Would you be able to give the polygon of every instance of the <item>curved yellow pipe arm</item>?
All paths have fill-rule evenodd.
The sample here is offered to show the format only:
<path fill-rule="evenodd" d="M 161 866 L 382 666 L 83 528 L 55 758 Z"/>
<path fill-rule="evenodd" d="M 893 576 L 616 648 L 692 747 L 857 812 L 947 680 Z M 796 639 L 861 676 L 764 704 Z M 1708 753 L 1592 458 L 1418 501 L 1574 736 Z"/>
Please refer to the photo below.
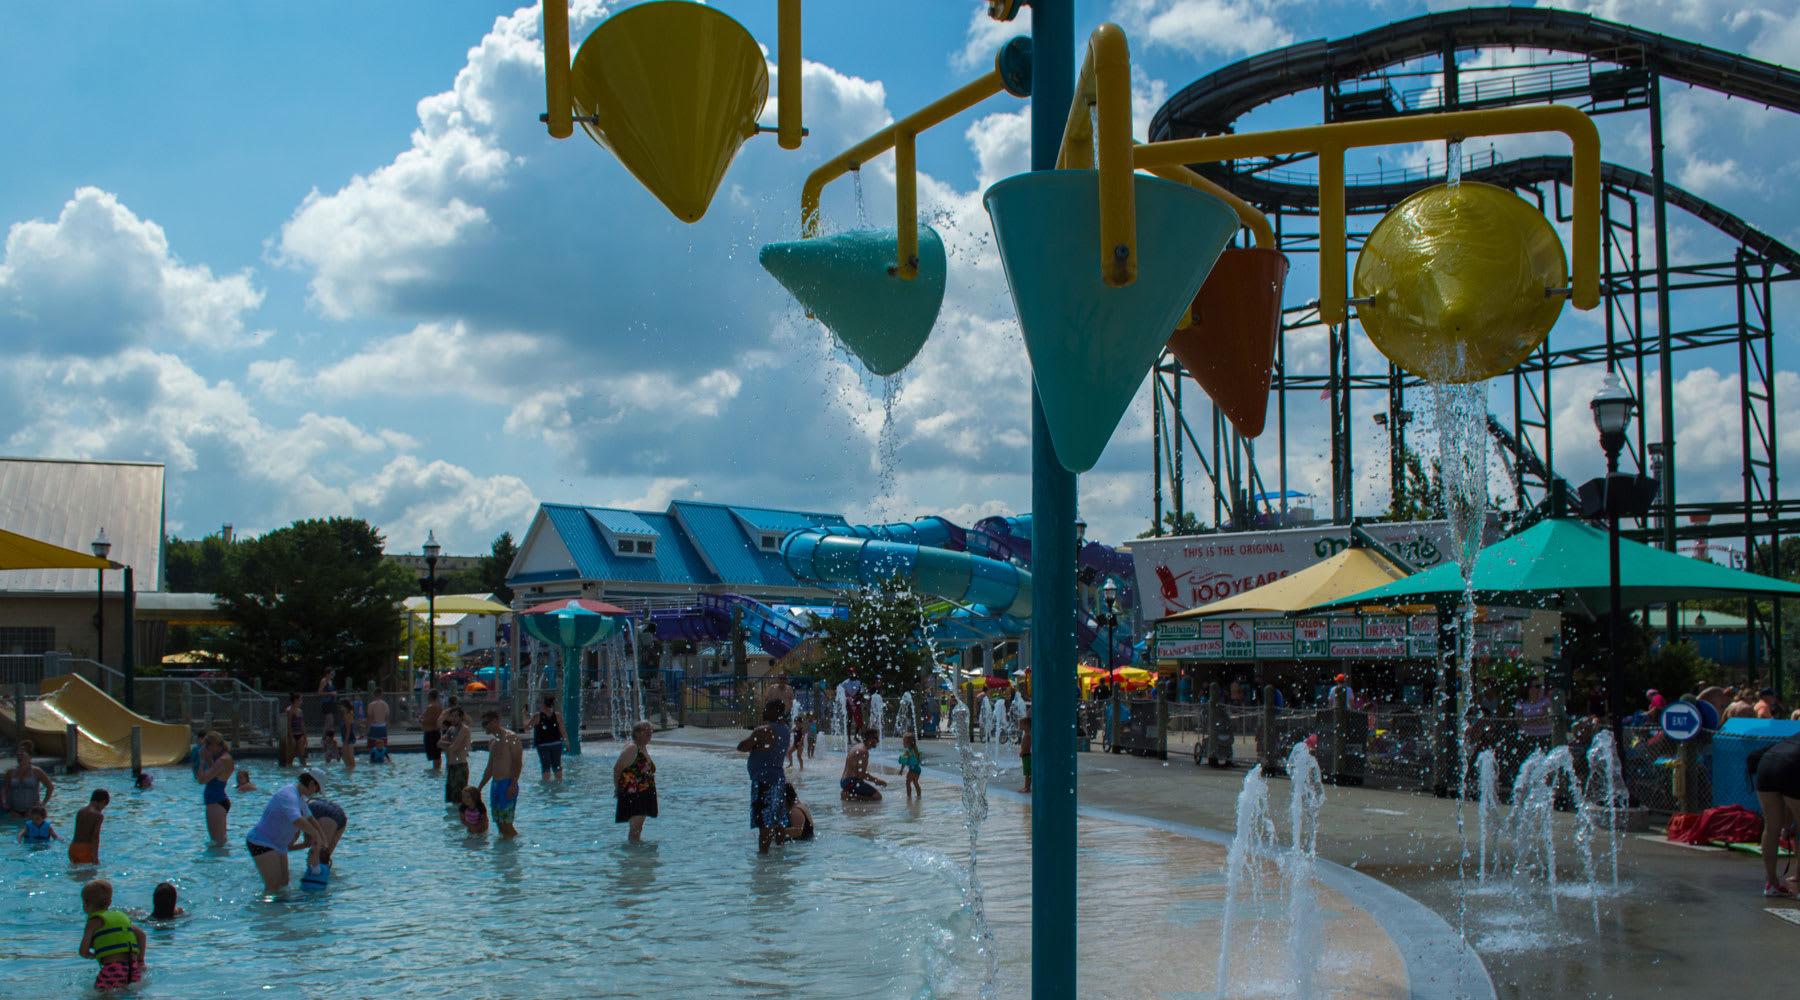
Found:
<path fill-rule="evenodd" d="M 1299 153 L 1315 153 L 1319 158 L 1320 232 L 1320 318 L 1329 325 L 1343 322 L 1347 316 L 1346 299 L 1344 155 L 1351 148 L 1527 133 L 1560 132 L 1570 138 L 1573 156 L 1573 235 L 1570 298 L 1576 308 L 1586 310 L 1598 305 L 1600 166 L 1600 141 L 1596 127 L 1585 114 L 1569 106 L 1551 105 L 1444 113 L 1159 142 L 1136 148 L 1136 166 L 1150 170 L 1187 164 Z"/>
<path fill-rule="evenodd" d="M 1145 168 L 1147 172 L 1164 179 L 1186 184 L 1213 195 L 1226 202 L 1237 214 L 1242 225 L 1250 231 L 1255 247 L 1267 249 L 1276 249 L 1274 231 L 1266 215 L 1238 196 L 1200 174 L 1184 166 L 1169 167 L 1160 166 Z M 1141 148 L 1143 144 L 1136 144 L 1134 148 Z"/>
<path fill-rule="evenodd" d="M 1098 169 L 1098 197 L 1100 209 L 1100 269 L 1107 285 L 1117 287 L 1134 282 L 1137 268 L 1132 154 L 1129 49 L 1125 34 L 1116 24 L 1102 23 L 1091 34 L 1076 85 L 1058 159 L 1059 169 Z M 1091 108 L 1098 125 L 1090 123 Z"/>
<path fill-rule="evenodd" d="M 909 280 L 917 275 L 917 181 L 915 141 L 919 134 L 1005 90 L 999 70 L 991 71 L 859 142 L 817 168 L 804 181 L 801 196 L 802 238 L 819 236 L 821 199 L 824 186 L 890 149 L 896 150 L 896 215 L 900 242 L 896 275 Z"/>
<path fill-rule="evenodd" d="M 568 0 L 542 0 L 543 30 L 546 76 L 547 130 L 552 137 L 560 139 L 571 137 L 573 131 L 569 49 Z"/>
<path fill-rule="evenodd" d="M 1141 147 L 1131 137 L 1130 57 L 1127 39 L 1121 28 L 1107 22 L 1091 34 L 1064 133 L 1058 164 L 1062 169 L 1098 169 L 1101 237 L 1100 264 L 1108 286 L 1131 284 L 1137 269 L 1132 174 L 1137 165 L 1134 150 Z M 1146 168 L 1149 173 L 1203 190 L 1225 201 L 1251 232 L 1257 247 L 1274 248 L 1274 231 L 1266 216 L 1252 205 L 1196 173 L 1178 164 Z"/>

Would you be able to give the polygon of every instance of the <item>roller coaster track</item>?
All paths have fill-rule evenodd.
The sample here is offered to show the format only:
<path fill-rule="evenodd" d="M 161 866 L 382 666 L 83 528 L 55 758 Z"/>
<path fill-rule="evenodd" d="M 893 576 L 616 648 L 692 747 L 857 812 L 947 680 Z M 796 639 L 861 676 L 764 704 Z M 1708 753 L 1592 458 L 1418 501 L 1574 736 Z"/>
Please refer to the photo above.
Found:
<path fill-rule="evenodd" d="M 1237 118 L 1276 99 L 1452 49 L 1514 47 L 1587 55 L 1784 111 L 1800 113 L 1800 72 L 1732 53 L 1576 13 L 1532 8 L 1487 8 L 1434 13 L 1382 26 L 1344 39 L 1303 42 L 1247 59 L 1205 75 L 1176 94 L 1154 115 L 1149 131 L 1153 141 L 1230 132 Z M 1731 213 L 1687 191 L 1665 184 L 1666 200 L 1750 249 L 1793 270 L 1800 269 L 1800 254 Z M 1199 169 L 1244 198 L 1265 207 L 1304 211 L 1317 208 L 1316 187 L 1204 164 Z M 1569 178 L 1567 157 L 1539 156 L 1464 171 L 1465 177 L 1514 188 Z M 1436 180 L 1427 176 L 1347 186 L 1346 203 L 1353 211 L 1380 212 Z M 1604 165 L 1603 183 L 1649 195 L 1653 186 L 1649 174 L 1613 164 Z"/>
<path fill-rule="evenodd" d="M 1753 252 L 1793 271 L 1800 271 L 1800 252 L 1715 204 L 1667 182 L 1663 189 L 1667 202 L 1701 220 Z M 1550 181 L 1569 182 L 1572 163 L 1567 156 L 1544 155 L 1505 161 L 1463 171 L 1463 178 L 1517 190 Z M 1270 180 L 1252 173 L 1212 171 L 1212 176 L 1241 197 L 1265 207 L 1277 206 L 1303 211 L 1317 208 L 1317 192 L 1315 187 Z M 1385 211 L 1409 195 L 1439 181 L 1435 178 L 1418 177 L 1405 180 L 1352 186 L 1346 192 L 1348 207 L 1354 212 L 1376 213 Z M 1650 195 L 1654 192 L 1653 177 L 1645 172 L 1611 163 L 1602 164 L 1602 183 L 1607 187 Z"/>

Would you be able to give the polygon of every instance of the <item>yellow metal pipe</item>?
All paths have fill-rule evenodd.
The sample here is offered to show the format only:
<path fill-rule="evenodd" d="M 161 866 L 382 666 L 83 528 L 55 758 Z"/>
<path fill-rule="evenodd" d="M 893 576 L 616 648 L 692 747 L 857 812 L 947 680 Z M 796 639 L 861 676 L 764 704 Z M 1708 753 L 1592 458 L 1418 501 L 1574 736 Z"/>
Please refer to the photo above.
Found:
<path fill-rule="evenodd" d="M 1076 84 L 1057 165 L 1064 169 L 1098 169 L 1098 196 L 1100 212 L 1100 269 L 1107 286 L 1117 287 L 1130 284 L 1136 276 L 1136 241 L 1132 155 L 1129 48 L 1124 32 L 1116 25 L 1103 23 L 1092 32 Z M 1094 108 L 1097 125 L 1090 124 L 1089 111 Z"/>
<path fill-rule="evenodd" d="M 918 251 L 916 145 L 916 135 L 911 132 L 898 132 L 895 143 L 897 256 L 896 276 L 904 280 L 913 280 L 919 272 Z"/>
<path fill-rule="evenodd" d="M 1255 246 L 1267 249 L 1276 249 L 1273 229 L 1266 215 L 1236 195 L 1187 167 L 1177 166 L 1161 166 L 1152 168 L 1146 168 L 1146 172 L 1162 178 L 1184 184 L 1206 192 L 1226 202 L 1237 214 L 1242 225 L 1250 230 Z"/>
<path fill-rule="evenodd" d="M 1321 319 L 1328 323 L 1342 322 L 1346 312 L 1343 293 L 1343 153 L 1350 148 L 1538 132 L 1561 132 L 1571 140 L 1573 157 L 1573 236 L 1570 299 L 1579 310 L 1598 306 L 1599 222 L 1599 135 L 1590 118 L 1575 109 L 1561 104 L 1447 113 L 1158 142 L 1138 147 L 1135 160 L 1141 169 L 1262 156 L 1312 152 L 1321 157 Z"/>
<path fill-rule="evenodd" d="M 894 147 L 901 133 L 915 136 L 994 95 L 1004 90 L 999 72 L 991 71 L 875 133 L 815 169 L 805 180 L 801 193 L 802 237 L 807 238 L 818 236 L 820 203 L 825 185 Z M 900 227 L 903 232 L 908 228 L 903 223 Z"/>
<path fill-rule="evenodd" d="M 1335 147 L 1320 151 L 1318 163 L 1320 191 L 1319 237 L 1320 241 L 1320 318 L 1324 323 L 1332 325 L 1342 324 L 1346 317 L 1345 289 L 1346 285 L 1346 221 L 1344 209 L 1344 148 Z"/>
<path fill-rule="evenodd" d="M 543 29 L 545 56 L 547 112 L 547 130 L 552 137 L 562 139 L 572 135 L 572 105 L 570 79 L 570 54 L 568 16 L 568 0 L 543 0 Z"/>
<path fill-rule="evenodd" d="M 785 149 L 798 149 L 802 142 L 802 86 L 803 80 L 801 30 L 801 0 L 780 0 L 778 11 L 778 144 Z"/>

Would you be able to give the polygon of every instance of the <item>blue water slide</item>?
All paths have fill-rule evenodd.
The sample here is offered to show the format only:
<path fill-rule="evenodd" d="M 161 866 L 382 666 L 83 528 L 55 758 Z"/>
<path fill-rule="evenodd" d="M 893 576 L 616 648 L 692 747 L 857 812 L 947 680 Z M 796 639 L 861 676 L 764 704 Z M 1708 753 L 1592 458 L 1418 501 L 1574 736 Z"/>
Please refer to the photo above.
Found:
<path fill-rule="evenodd" d="M 755 600 L 735 594 L 701 595 L 696 604 L 690 607 L 655 609 L 649 614 L 661 640 L 682 639 L 701 642 L 720 642 L 731 640 L 734 622 L 740 622 L 747 638 L 777 659 L 792 651 L 804 639 L 806 624 L 791 616 Z"/>
<path fill-rule="evenodd" d="M 909 523 L 798 530 L 783 540 L 781 553 L 790 571 L 799 579 L 866 585 L 898 576 L 916 591 L 966 605 L 975 605 L 991 616 L 1025 619 L 1031 615 L 1031 572 L 1016 565 L 948 547 L 951 543 L 966 544 L 966 533 L 942 518 L 923 518 Z"/>

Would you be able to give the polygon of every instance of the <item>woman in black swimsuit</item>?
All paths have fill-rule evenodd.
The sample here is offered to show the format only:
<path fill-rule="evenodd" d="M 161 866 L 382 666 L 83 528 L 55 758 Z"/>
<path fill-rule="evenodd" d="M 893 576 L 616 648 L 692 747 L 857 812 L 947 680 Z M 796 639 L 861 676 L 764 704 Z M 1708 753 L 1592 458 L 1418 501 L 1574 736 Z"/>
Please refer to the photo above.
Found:
<path fill-rule="evenodd" d="M 814 840 L 815 832 L 812 814 L 809 807 L 798 799 L 797 791 L 791 783 L 785 785 L 783 794 L 789 816 L 788 825 L 782 832 L 783 839 L 806 841 Z"/>

